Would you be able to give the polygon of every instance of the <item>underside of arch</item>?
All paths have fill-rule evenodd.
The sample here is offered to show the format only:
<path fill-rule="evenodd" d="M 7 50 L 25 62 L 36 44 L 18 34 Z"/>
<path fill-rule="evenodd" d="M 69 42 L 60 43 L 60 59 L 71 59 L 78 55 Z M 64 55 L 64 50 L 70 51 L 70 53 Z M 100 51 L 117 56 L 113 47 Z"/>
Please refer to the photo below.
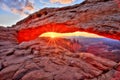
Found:
<path fill-rule="evenodd" d="M 72 32 L 81 31 L 92 33 L 96 34 L 110 38 L 120 40 L 120 36 L 119 38 L 120 33 L 118 34 L 119 33 L 115 34 L 110 34 L 106 32 L 102 31 L 104 32 L 95 31 L 94 28 L 90 27 L 86 29 L 74 27 L 75 26 L 71 27 L 70 27 L 64 24 L 51 24 L 53 23 L 45 25 L 44 26 L 40 26 L 32 28 L 25 29 L 21 30 L 18 32 L 18 36 L 16 37 L 18 37 L 18 41 L 20 42 L 27 41 L 35 39 L 41 35 L 42 34 L 47 32 L 51 32 L 64 33 L 68 33 Z"/>
<path fill-rule="evenodd" d="M 16 29 L 18 32 L 18 38 L 19 42 L 31 40 L 36 38 L 43 33 L 52 31 L 57 32 L 63 32 L 61 33 L 67 32 L 84 31 L 88 32 L 93 33 L 107 37 L 120 40 L 120 13 L 119 0 L 85 0 L 83 3 L 71 6 L 59 8 L 46 8 L 41 10 L 37 12 L 32 14 L 23 20 L 19 21 L 16 25 L 15 24 L 12 28 Z"/>

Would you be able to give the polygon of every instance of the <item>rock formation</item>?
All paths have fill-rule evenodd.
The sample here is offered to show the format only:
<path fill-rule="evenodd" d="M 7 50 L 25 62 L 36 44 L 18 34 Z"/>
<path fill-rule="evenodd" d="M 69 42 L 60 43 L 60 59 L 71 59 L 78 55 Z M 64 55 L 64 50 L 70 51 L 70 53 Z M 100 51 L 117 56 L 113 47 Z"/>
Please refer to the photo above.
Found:
<path fill-rule="evenodd" d="M 20 34 L 29 36 L 31 35 L 36 37 L 37 36 L 45 32 L 52 31 L 54 31 L 50 29 L 55 28 L 53 29 L 57 31 L 55 32 L 66 32 L 81 31 L 85 31 L 94 33 L 108 37 L 118 39 L 120 39 L 120 19 L 120 10 L 119 5 L 117 1 L 120 1 L 118 0 L 86 0 L 86 1 L 80 4 L 77 4 L 77 5 L 60 8 L 46 8 L 39 11 L 35 13 L 30 15 L 30 16 L 14 25 L 14 28 L 18 30 L 22 30 L 20 33 Z M 35 29 L 36 26 L 38 33 L 34 34 L 29 33 L 30 30 L 28 32 L 29 34 L 26 33 L 26 30 L 24 31 L 23 29 Z M 61 25 L 62 27 L 63 29 L 61 31 Z M 67 28 L 65 30 L 63 27 Z M 29 37 L 28 40 L 30 39 Z M 40 31 L 41 30 L 43 31 Z"/>
<path fill-rule="evenodd" d="M 59 46 L 49 45 L 47 43 L 46 38 L 38 38 L 38 35 L 42 34 L 42 33 L 50 31 L 61 32 L 66 32 L 81 31 L 85 31 L 94 33 L 113 38 L 120 39 L 120 35 L 119 37 L 120 31 L 120 10 L 118 5 L 115 1 L 111 0 L 86 0 L 85 2 L 72 6 L 60 8 L 46 8 L 35 13 L 31 15 L 25 19 L 19 22 L 15 25 L 10 28 L 8 28 L 0 27 L 0 80 L 119 80 L 120 78 L 120 63 L 115 62 L 111 60 L 99 57 L 94 55 L 90 53 L 73 53 L 63 47 Z"/>
<path fill-rule="evenodd" d="M 14 47 L 5 49 L 4 50 L 0 55 L 0 67 L 1 65 L 0 72 L 0 80 L 95 80 L 99 79 L 104 80 L 115 80 L 120 79 L 119 64 L 113 61 L 99 57 L 92 55 L 94 54 L 86 53 L 73 53 L 62 47 L 58 45 L 57 47 L 53 45 L 47 45 L 45 38 L 38 38 L 36 39 L 31 41 L 25 42 L 20 43 L 19 45 L 15 45 Z M 6 46 L 8 46 L 7 44 Z"/>

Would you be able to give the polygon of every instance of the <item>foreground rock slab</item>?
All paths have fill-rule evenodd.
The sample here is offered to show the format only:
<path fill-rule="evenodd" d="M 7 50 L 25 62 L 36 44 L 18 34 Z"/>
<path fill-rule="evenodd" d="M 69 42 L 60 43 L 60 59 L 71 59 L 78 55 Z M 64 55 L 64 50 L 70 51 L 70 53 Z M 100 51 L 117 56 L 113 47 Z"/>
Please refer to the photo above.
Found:
<path fill-rule="evenodd" d="M 120 72 L 119 67 L 120 67 L 119 63 L 117 63 L 108 59 L 102 58 L 94 55 L 90 53 L 81 53 L 83 52 L 77 53 L 73 53 L 66 49 L 58 45 L 59 46 L 51 45 L 47 45 L 45 38 L 39 38 L 37 39 L 32 41 L 26 42 L 21 43 L 15 47 L 14 48 L 15 50 L 12 55 L 8 55 L 0 56 L 1 60 L 1 65 L 3 66 L 0 71 L 0 80 L 115 80 L 120 79 L 120 75 L 119 77 Z M 25 53 L 24 52 L 24 50 L 32 50 Z M 30 45 L 26 45 L 26 48 L 24 44 L 32 44 Z M 23 54 L 19 55 L 21 51 Z M 17 53 L 18 51 L 18 55 L 16 55 Z M 24 45 L 24 46 L 20 46 L 23 45 Z M 4 54 L 3 52 L 2 54 Z"/>

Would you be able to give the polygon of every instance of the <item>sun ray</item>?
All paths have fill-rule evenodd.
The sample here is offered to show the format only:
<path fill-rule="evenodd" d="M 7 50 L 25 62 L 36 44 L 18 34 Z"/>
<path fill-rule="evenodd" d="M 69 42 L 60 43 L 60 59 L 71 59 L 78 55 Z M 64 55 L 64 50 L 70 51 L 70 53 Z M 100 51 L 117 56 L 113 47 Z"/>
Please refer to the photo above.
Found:
<path fill-rule="evenodd" d="M 65 37 L 74 36 L 80 36 L 85 37 L 98 38 L 103 38 L 103 36 L 99 36 L 99 35 L 85 32 L 81 32 L 77 31 L 78 32 L 68 33 L 63 33 L 51 32 L 47 32 L 40 35 L 39 37 L 49 37 L 54 39 L 55 38 Z"/>

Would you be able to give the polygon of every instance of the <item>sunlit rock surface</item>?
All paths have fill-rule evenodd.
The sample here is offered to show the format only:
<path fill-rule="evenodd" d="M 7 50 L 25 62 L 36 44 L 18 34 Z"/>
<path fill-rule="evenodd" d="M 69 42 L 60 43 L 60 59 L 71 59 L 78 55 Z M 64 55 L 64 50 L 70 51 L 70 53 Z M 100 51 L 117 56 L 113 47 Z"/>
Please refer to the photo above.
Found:
<path fill-rule="evenodd" d="M 81 52 L 72 52 L 64 46 L 58 45 L 57 46 L 52 43 L 48 44 L 48 38 L 38 38 L 39 35 L 45 32 L 50 31 L 50 29 L 55 28 L 56 28 L 58 32 L 73 32 L 78 30 L 82 31 L 81 30 L 103 35 L 113 38 L 120 39 L 119 35 L 120 29 L 120 15 L 120 10 L 117 3 L 115 1 L 111 0 L 87 0 L 81 4 L 75 5 L 76 6 L 66 7 L 62 8 L 44 9 L 31 15 L 27 18 L 19 22 L 11 28 L 8 28 L 0 27 L 0 80 L 119 80 L 120 78 L 120 63 L 112 60 L 95 55 L 91 53 Z M 63 31 L 58 31 L 61 30 Z"/>
<path fill-rule="evenodd" d="M 96 56 L 90 53 L 83 53 L 81 52 L 77 53 L 73 53 L 61 46 L 57 45 L 57 46 L 53 44 L 54 43 L 48 45 L 48 40 L 47 42 L 46 38 L 38 38 L 36 39 L 31 41 L 25 42 L 20 43 L 20 44 L 13 47 L 11 52 L 5 51 L 1 53 L 0 54 L 0 67 L 1 65 L 0 74 L 0 80 L 87 80 L 95 80 L 93 79 L 110 80 L 116 78 L 116 79 L 120 79 L 119 64 L 111 60 L 99 57 Z M 6 50 L 11 50 L 11 48 L 7 48 Z"/>
<path fill-rule="evenodd" d="M 69 28 L 69 31 L 68 29 L 63 31 L 59 30 L 59 32 L 63 32 L 76 31 L 80 30 L 81 31 L 85 31 L 94 33 L 106 36 L 107 37 L 118 39 L 120 39 L 120 20 L 120 15 L 119 0 L 87 0 L 83 2 L 83 3 L 67 7 L 59 8 L 46 8 L 39 11 L 35 13 L 30 15 L 30 16 L 23 20 L 19 22 L 15 25 L 13 27 L 18 30 L 21 30 L 29 28 L 42 27 L 38 29 L 43 29 L 40 34 L 44 32 L 48 31 L 51 31 L 49 27 L 51 27 L 51 28 L 55 26 L 55 29 L 59 28 L 59 27 L 60 24 Z M 43 26 L 44 27 L 46 27 L 45 31 L 44 29 Z M 58 26 L 56 26 L 57 24 Z M 73 29 L 74 28 L 76 29 Z M 70 30 L 71 29 L 73 30 Z"/>

